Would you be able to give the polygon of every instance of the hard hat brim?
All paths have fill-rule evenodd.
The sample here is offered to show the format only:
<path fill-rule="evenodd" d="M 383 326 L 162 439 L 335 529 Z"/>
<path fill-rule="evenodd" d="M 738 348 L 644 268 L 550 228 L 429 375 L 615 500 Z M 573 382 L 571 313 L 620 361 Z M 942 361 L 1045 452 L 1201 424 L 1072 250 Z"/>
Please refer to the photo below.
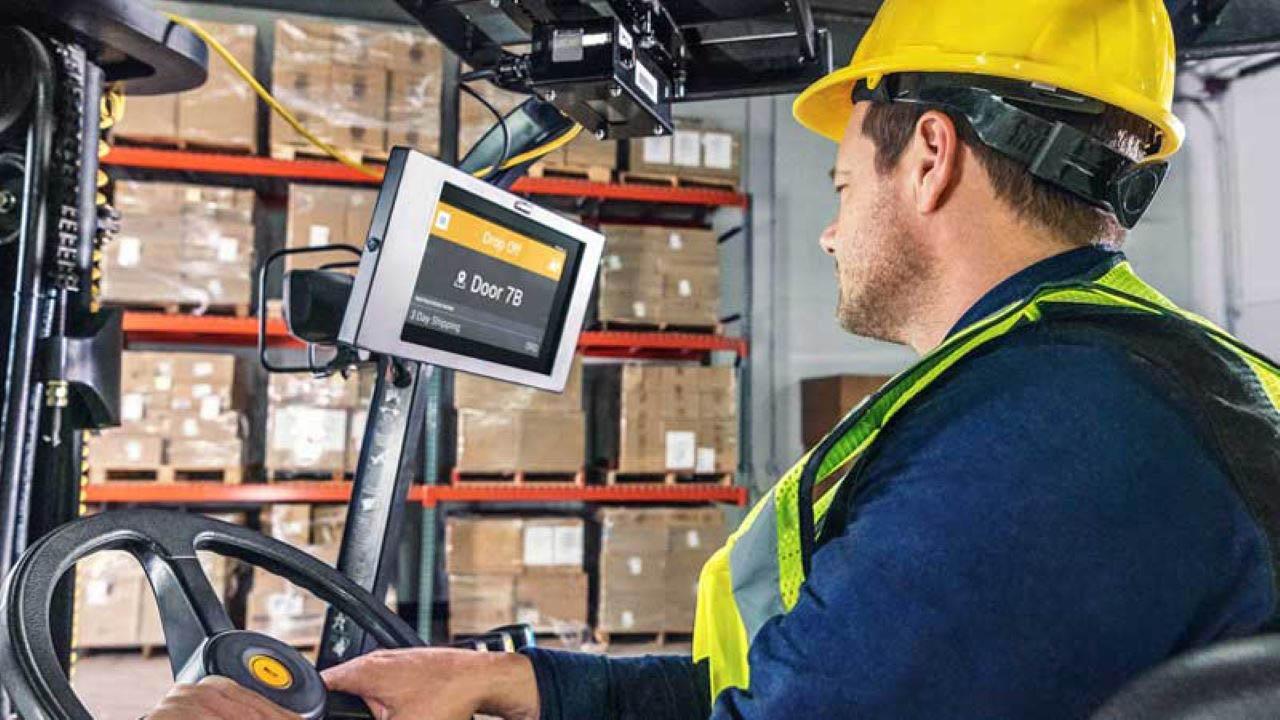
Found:
<path fill-rule="evenodd" d="M 1165 160 L 1177 152 L 1185 140 L 1185 126 L 1177 116 L 1159 104 L 1120 86 L 1077 87 L 1063 70 L 1045 65 L 990 56 L 949 55 L 931 52 L 914 57 L 909 53 L 893 55 L 870 63 L 849 66 L 833 72 L 813 83 L 797 97 L 793 105 L 793 115 L 802 126 L 837 143 L 842 139 L 853 109 L 852 92 L 854 84 L 865 78 L 875 86 L 885 75 L 906 72 L 972 73 L 1047 84 L 1103 101 L 1141 117 L 1154 124 L 1162 133 L 1161 148 L 1148 160 Z"/>

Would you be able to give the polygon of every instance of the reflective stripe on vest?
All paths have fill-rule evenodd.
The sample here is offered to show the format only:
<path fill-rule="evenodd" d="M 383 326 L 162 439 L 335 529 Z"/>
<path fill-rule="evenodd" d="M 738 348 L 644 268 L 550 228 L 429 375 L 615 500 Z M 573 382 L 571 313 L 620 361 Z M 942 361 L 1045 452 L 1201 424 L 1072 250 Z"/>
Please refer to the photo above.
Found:
<path fill-rule="evenodd" d="M 971 352 L 1023 325 L 1040 321 L 1044 304 L 1079 304 L 1188 319 L 1248 366 L 1274 408 L 1280 408 L 1280 369 L 1201 317 L 1182 310 L 1136 276 L 1128 262 L 1118 262 L 1096 280 L 1042 286 L 1034 294 L 965 328 L 898 376 L 844 417 L 822 442 L 791 468 L 753 509 L 723 547 L 708 560 L 700 576 L 693 644 L 694 661 L 708 660 L 712 700 L 727 688 L 749 689 L 748 650 L 756 634 L 768 620 L 794 608 L 807 573 L 816 526 L 825 518 L 843 478 L 814 501 L 812 489 L 865 452 L 875 441 L 885 424 L 947 371 Z"/>

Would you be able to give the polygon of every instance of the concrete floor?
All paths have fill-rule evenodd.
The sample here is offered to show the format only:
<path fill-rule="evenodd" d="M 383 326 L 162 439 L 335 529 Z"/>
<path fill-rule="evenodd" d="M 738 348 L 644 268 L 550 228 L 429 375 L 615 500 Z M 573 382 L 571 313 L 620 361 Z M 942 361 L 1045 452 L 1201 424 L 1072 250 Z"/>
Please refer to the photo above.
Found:
<path fill-rule="evenodd" d="M 144 659 L 139 652 L 95 653 L 79 659 L 74 672 L 73 685 L 94 720 L 136 720 L 157 704 L 173 683 L 167 657 L 161 653 Z M 686 654 L 690 651 L 689 644 L 669 644 L 661 647 L 644 643 L 616 645 L 610 649 L 610 654 L 619 656 L 651 653 L 674 654 Z"/>

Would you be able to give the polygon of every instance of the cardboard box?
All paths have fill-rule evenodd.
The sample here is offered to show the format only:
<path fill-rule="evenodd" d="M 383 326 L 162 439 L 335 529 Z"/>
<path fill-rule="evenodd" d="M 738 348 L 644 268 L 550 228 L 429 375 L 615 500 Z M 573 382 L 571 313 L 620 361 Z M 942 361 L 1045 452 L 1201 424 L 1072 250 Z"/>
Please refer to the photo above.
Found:
<path fill-rule="evenodd" d="M 513 623 L 515 615 L 515 575 L 454 574 L 449 576 L 449 632 L 451 636 L 482 634 L 494 628 Z"/>
<path fill-rule="evenodd" d="M 540 633 L 575 631 L 588 623 L 588 579 L 586 573 L 579 570 L 570 573 L 554 572 L 528 571 L 516 578 L 515 589 L 515 622 L 528 624 Z"/>
<path fill-rule="evenodd" d="M 376 190 L 351 189 L 348 194 L 344 228 L 344 235 L 348 241 L 358 247 L 364 247 L 365 239 L 371 229 L 372 217 L 378 194 Z M 351 256 L 352 260 L 356 260 L 355 256 Z"/>
<path fill-rule="evenodd" d="M 145 581 L 142 570 L 136 559 L 122 551 L 105 551 L 85 557 L 76 564 L 76 604 L 78 621 L 75 630 L 75 646 L 82 649 L 95 648 L 128 647 L 137 644 L 139 617 L 138 609 Z"/>
<path fill-rule="evenodd" d="M 436 68 L 430 72 L 416 72 L 392 71 L 390 75 L 388 95 L 386 148 L 390 149 L 397 146 L 407 146 L 433 156 L 439 155 L 440 135 L 440 98 L 441 92 L 440 69 Z"/>
<path fill-rule="evenodd" d="M 739 460 L 736 380 L 733 367 L 690 367 L 651 365 L 628 365 L 623 368 L 621 378 L 618 469 L 623 472 L 656 473 L 672 471 L 690 473 L 722 473 L 735 471 Z"/>
<path fill-rule="evenodd" d="M 629 150 L 629 170 L 636 171 L 720 179 L 737 183 L 741 181 L 742 147 L 740 132 L 711 127 L 692 120 L 676 120 L 676 132 L 672 135 L 631 139 Z"/>
<path fill-rule="evenodd" d="M 662 632 L 665 628 L 664 614 L 665 596 L 664 590 L 667 540 L 664 511 L 605 508 L 598 515 L 602 528 L 599 575 L 598 629 L 608 632 Z"/>
<path fill-rule="evenodd" d="M 276 20 L 275 27 L 273 64 L 278 67 L 283 66 L 297 67 L 328 66 L 332 62 L 336 42 L 333 23 L 324 21 L 298 17 L 294 18 Z"/>
<path fill-rule="evenodd" d="M 334 65 L 331 74 L 333 112 L 332 121 L 335 142 L 338 147 L 354 149 L 376 153 L 382 151 L 385 145 L 385 134 L 387 99 L 387 73 L 380 67 L 367 67 L 343 65 Z"/>
<path fill-rule="evenodd" d="M 889 376 L 838 375 L 818 378 L 808 378 L 801 381 L 802 440 L 807 448 L 816 447 L 844 416 L 855 408 L 865 399 L 876 392 L 890 380 Z"/>
<path fill-rule="evenodd" d="M 236 437 L 228 439 L 170 439 L 167 444 L 167 458 L 169 464 L 181 468 L 191 469 L 208 468 L 212 469 L 242 466 L 245 461 L 244 441 Z"/>
<path fill-rule="evenodd" d="M 221 57 L 214 58 L 211 51 L 207 81 L 200 88 L 177 95 L 177 121 L 178 135 L 183 141 L 257 151 L 257 95 Z M 252 25 L 219 23 L 201 20 L 200 25 L 214 37 L 246 68 L 252 70 L 255 66 L 256 27 Z"/>
<path fill-rule="evenodd" d="M 718 508 L 676 509 L 630 509 L 608 508 L 597 513 L 602 526 L 598 626 L 605 632 L 691 632 L 696 604 L 698 577 L 707 559 L 722 546 L 728 535 L 722 512 Z"/>
<path fill-rule="evenodd" d="M 246 604 L 246 625 L 245 629 L 270 635 L 288 644 L 305 647 L 317 645 L 319 640 L 328 606 L 310 593 L 260 568 L 253 568 L 253 582 Z M 335 565 L 339 547 L 333 545 L 308 545 L 300 548 L 331 565 Z"/>
<path fill-rule="evenodd" d="M 328 472 L 339 471 L 346 467 L 345 455 L 347 443 L 346 425 L 348 412 L 344 409 L 291 405 L 268 407 L 266 465 L 272 471 L 311 471 Z"/>
<path fill-rule="evenodd" d="M 617 141 L 601 141 L 597 139 L 589 132 L 581 132 L 560 151 L 560 156 L 551 158 L 550 162 L 560 162 L 571 167 L 598 167 L 612 170 L 618 168 L 618 154 L 619 150 Z"/>
<path fill-rule="evenodd" d="M 445 544 L 446 570 L 449 574 L 473 575 L 478 574 L 519 574 L 523 569 L 523 522 L 521 518 L 468 516 L 452 516 L 446 521 Z"/>
<path fill-rule="evenodd" d="M 488 473 L 541 472 L 552 473 L 556 472 L 573 473 L 581 469 L 585 461 L 585 413 L 581 411 L 513 411 L 460 409 L 458 413 L 457 469 L 464 472 Z"/>
<path fill-rule="evenodd" d="M 345 533 L 348 513 L 348 506 L 344 504 L 334 504 L 330 505 L 311 505 L 311 542 L 320 545 L 339 545 Z"/>
<path fill-rule="evenodd" d="M 126 96 L 125 115 L 112 129 L 112 134 L 118 137 L 144 141 L 170 141 L 178 137 L 178 96 L 174 94 L 153 95 L 155 96 L 133 95 Z"/>
<path fill-rule="evenodd" d="M 360 247 L 361 240 L 348 236 L 349 210 L 353 202 L 350 198 L 354 195 L 350 189 L 334 186 L 291 184 L 289 188 L 289 197 L 286 222 L 286 248 L 321 247 L 340 244 L 352 244 Z M 326 264 L 358 260 L 357 256 L 345 251 L 327 252 L 288 256 L 285 260 L 286 270 L 314 269 Z"/>
<path fill-rule="evenodd" d="M 324 141 L 333 141 L 336 136 L 330 120 L 334 112 L 332 93 L 331 65 L 327 64 L 281 64 L 278 59 L 272 70 L 272 92 L 279 101 L 290 110 L 303 127 Z M 279 114 L 272 112 L 270 116 L 270 142 L 273 146 L 286 145 L 310 147 L 310 142 L 285 121 Z"/>
<path fill-rule="evenodd" d="M 347 375 L 337 374 L 320 378 L 299 374 L 270 374 L 268 380 L 268 402 L 274 405 L 302 404 L 318 407 L 352 408 L 357 406 L 360 381 L 358 375 Z"/>
<path fill-rule="evenodd" d="M 720 292 L 717 236 L 709 231 L 649 226 L 603 225 L 600 230 L 606 235 L 606 247 L 601 266 L 598 313 L 601 320 L 712 326 L 718 322 Z"/>
<path fill-rule="evenodd" d="M 578 411 L 582 409 L 582 358 L 575 355 L 563 394 L 551 392 L 459 372 L 455 376 L 454 406 L 458 408 L 498 410 Z"/>
<path fill-rule="evenodd" d="M 163 464 L 164 440 L 159 437 L 129 433 L 127 428 L 111 428 L 100 431 L 99 435 L 89 439 L 87 443 L 89 456 L 93 465 L 104 469 L 127 468 L 156 468 Z"/>
<path fill-rule="evenodd" d="M 274 539 L 296 547 L 307 546 L 311 540 L 311 527 L 313 506 L 308 504 L 278 503 L 264 508 L 262 512 L 261 525 L 264 532 Z"/>
<path fill-rule="evenodd" d="M 583 569 L 585 528 L 582 518 L 568 517 L 527 517 L 523 519 L 522 565 L 525 570 L 549 573 L 575 573 Z"/>
<path fill-rule="evenodd" d="M 387 54 L 391 49 L 381 39 L 382 32 L 375 26 L 353 23 L 339 23 L 331 26 L 334 40 L 333 62 L 337 64 L 375 68 L 381 70 L 387 68 L 392 58 Z"/>
<path fill-rule="evenodd" d="M 375 56 L 384 59 L 388 69 L 395 73 L 412 73 L 420 75 L 439 75 L 441 71 L 442 57 L 442 48 L 438 41 L 421 30 L 404 28 L 378 30 L 373 41 Z"/>

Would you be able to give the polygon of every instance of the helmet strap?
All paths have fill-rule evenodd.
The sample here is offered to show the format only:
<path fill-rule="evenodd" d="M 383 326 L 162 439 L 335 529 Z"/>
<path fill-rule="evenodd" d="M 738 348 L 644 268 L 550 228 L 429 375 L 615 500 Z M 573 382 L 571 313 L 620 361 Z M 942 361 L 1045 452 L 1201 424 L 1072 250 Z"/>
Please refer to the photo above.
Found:
<path fill-rule="evenodd" d="M 1123 227 L 1132 229 L 1150 207 L 1167 173 L 1168 163 L 1161 161 L 1136 163 L 1098 139 L 1066 123 L 1048 120 L 1017 106 L 1012 102 L 1085 114 L 1100 114 L 1106 107 L 1096 100 L 1042 85 L 981 76 L 936 73 L 915 73 L 885 77 L 875 90 L 869 90 L 863 80 L 854 85 L 853 102 L 904 103 L 945 109 L 963 115 L 983 144 L 1025 165 L 1032 175 L 1114 215 Z"/>

